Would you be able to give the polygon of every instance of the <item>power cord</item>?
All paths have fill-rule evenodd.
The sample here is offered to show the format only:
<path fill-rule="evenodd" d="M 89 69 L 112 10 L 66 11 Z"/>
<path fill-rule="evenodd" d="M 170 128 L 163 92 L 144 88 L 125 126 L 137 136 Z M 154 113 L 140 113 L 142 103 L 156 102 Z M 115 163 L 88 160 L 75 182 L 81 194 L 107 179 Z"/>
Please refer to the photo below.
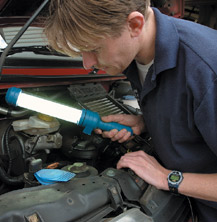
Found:
<path fill-rule="evenodd" d="M 191 213 L 192 221 L 192 222 L 196 222 L 194 213 L 191 201 L 189 197 L 187 197 L 187 199 L 189 203 Z"/>

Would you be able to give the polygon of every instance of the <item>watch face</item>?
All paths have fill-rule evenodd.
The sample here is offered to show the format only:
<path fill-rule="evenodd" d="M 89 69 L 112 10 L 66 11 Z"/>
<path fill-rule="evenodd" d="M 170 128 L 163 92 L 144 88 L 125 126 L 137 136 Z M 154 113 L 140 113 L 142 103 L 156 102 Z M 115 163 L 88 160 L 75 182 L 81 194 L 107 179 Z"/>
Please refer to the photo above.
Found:
<path fill-rule="evenodd" d="M 170 182 L 170 183 L 174 184 L 179 183 L 182 179 L 182 174 L 178 171 L 174 171 L 170 173 L 168 178 Z"/>
<path fill-rule="evenodd" d="M 170 180 L 170 181 L 174 182 L 178 182 L 180 178 L 180 176 L 176 174 L 172 174 L 172 176 L 171 174 L 169 178 Z"/>

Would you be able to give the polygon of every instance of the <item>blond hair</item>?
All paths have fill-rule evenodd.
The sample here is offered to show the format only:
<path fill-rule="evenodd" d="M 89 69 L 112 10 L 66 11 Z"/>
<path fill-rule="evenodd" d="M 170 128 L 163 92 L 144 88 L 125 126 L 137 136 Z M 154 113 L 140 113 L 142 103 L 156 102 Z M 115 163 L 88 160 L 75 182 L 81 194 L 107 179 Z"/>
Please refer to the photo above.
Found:
<path fill-rule="evenodd" d="M 120 35 L 124 28 L 129 14 L 134 11 L 138 11 L 145 16 L 146 12 L 151 0 L 51 0 L 49 11 L 49 16 L 47 17 L 44 31 L 48 39 L 49 45 L 56 50 L 65 54 L 72 56 L 77 56 L 79 51 L 92 50 L 89 47 L 90 43 L 96 42 L 101 39 L 105 38 L 105 36 L 116 37 Z"/>

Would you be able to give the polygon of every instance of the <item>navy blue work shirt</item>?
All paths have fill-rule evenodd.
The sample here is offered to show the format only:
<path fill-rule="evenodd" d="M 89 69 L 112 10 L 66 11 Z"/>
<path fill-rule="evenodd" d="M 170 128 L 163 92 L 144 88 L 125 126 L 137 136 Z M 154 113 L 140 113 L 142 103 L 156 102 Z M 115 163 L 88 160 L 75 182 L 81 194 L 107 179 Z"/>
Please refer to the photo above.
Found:
<path fill-rule="evenodd" d="M 188 21 L 167 16 L 160 13 L 157 9 L 153 8 L 156 18 L 157 30 L 155 46 L 155 54 L 154 63 L 151 67 L 142 86 L 139 80 L 137 67 L 134 60 L 125 73 L 132 84 L 138 90 L 140 97 L 140 106 L 142 110 L 145 123 L 148 131 L 153 140 L 155 151 L 163 164 L 167 169 L 185 172 L 200 173 L 217 173 L 217 31 L 207 27 Z M 217 220 L 217 203 L 203 200 L 195 199 L 196 212 L 199 218 L 199 222 L 212 222 Z"/>

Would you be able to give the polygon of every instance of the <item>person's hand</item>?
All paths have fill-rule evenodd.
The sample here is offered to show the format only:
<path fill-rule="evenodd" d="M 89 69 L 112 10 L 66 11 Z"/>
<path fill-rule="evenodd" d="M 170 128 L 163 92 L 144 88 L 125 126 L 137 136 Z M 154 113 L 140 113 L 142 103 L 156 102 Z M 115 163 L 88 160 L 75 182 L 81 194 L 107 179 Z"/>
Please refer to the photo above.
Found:
<path fill-rule="evenodd" d="M 132 152 L 128 153 L 121 157 L 121 158 L 117 164 L 117 169 L 125 168 L 129 168 L 135 172 L 138 176 L 148 183 L 158 188 L 159 189 L 168 190 L 167 175 L 168 175 L 170 171 L 162 167 L 157 161 L 154 157 L 147 154 L 143 151 L 138 151 L 136 152 Z"/>
<path fill-rule="evenodd" d="M 102 121 L 107 122 L 116 122 L 124 125 L 129 126 L 132 128 L 134 134 L 139 135 L 145 130 L 145 126 L 144 121 L 142 115 L 137 115 L 139 116 L 134 115 L 122 114 L 115 114 L 117 115 L 112 115 L 101 117 Z M 113 141 L 117 141 L 121 143 L 126 141 L 132 138 L 131 133 L 129 132 L 125 129 L 123 129 L 119 131 L 116 129 L 114 129 L 110 131 L 106 131 L 102 132 L 103 131 L 99 129 L 95 129 L 95 133 L 100 134 L 105 138 L 109 138 Z"/>

